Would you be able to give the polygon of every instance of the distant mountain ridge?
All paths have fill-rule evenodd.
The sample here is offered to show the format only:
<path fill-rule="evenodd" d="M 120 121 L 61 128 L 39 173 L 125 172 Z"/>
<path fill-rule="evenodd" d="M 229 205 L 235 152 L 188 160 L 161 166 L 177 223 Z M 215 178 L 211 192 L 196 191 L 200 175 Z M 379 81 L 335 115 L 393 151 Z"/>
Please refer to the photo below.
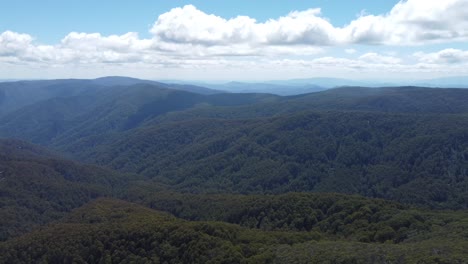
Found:
<path fill-rule="evenodd" d="M 285 96 L 303 94 L 321 91 L 325 90 L 328 88 L 317 85 L 313 83 L 295 84 L 285 83 L 263 82 L 256 83 L 240 82 L 230 82 L 223 84 L 203 84 L 207 87 L 214 89 L 235 93 L 268 93 Z"/>
<path fill-rule="evenodd" d="M 142 80 L 134 78 L 124 77 L 104 77 L 92 80 L 80 79 L 45 80 L 5 82 L 0 83 L 0 116 L 4 114 L 18 109 L 25 106 L 44 100 L 54 98 L 76 96 L 85 94 L 91 92 L 102 91 L 117 86 L 127 86 L 139 84 L 147 84 L 162 88 L 193 92 L 200 94 L 215 94 L 221 92 L 211 89 L 193 85 L 167 84 L 154 81 Z"/>
<path fill-rule="evenodd" d="M 328 78 L 324 77 L 297 79 L 281 80 L 270 80 L 252 82 L 244 81 L 217 82 L 187 81 L 180 81 L 174 80 L 161 82 L 188 84 L 194 84 L 218 90 L 236 93 L 270 93 L 284 96 L 297 95 L 322 91 L 329 89 L 340 87 L 357 87 L 355 86 L 376 88 L 385 87 L 414 86 L 422 87 L 443 88 L 468 88 L 468 76 L 462 76 L 458 77 L 449 77 L 420 80 L 408 80 L 404 81 L 396 80 L 388 80 L 384 81 L 378 80 L 359 80 L 340 78 Z"/>
<path fill-rule="evenodd" d="M 115 76 L 110 76 L 106 77 L 103 77 L 92 80 L 90 80 L 91 82 L 99 85 L 108 86 L 126 86 L 140 84 L 147 84 L 154 85 L 158 86 L 162 88 L 173 89 L 190 92 L 208 95 L 211 94 L 221 93 L 221 91 L 215 90 L 200 86 L 188 84 L 167 83 L 155 81 L 126 77 Z"/>

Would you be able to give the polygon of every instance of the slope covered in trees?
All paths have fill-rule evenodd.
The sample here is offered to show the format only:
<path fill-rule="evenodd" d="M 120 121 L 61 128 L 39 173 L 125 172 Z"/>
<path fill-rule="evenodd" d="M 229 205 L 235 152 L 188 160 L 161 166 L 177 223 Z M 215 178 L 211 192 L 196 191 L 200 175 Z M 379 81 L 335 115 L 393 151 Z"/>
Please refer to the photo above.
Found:
<path fill-rule="evenodd" d="M 254 104 L 259 102 L 277 100 L 276 96 L 261 94 L 221 94 L 205 95 L 171 89 L 166 87 L 148 84 L 138 84 L 130 86 L 99 87 L 92 90 L 65 97 L 54 97 L 31 104 L 6 114 L 0 117 L 0 137 L 12 137 L 43 145 L 64 144 L 69 141 L 74 142 L 82 138 L 88 138 L 105 137 L 115 132 L 120 132 L 141 126 L 146 120 L 157 117 L 166 113 L 188 109 L 201 105 L 211 105 L 230 106 Z"/>
<path fill-rule="evenodd" d="M 376 88 L 354 87 L 343 87 L 320 92 L 279 98 L 281 99 L 274 102 L 262 102 L 250 105 L 231 107 L 200 107 L 183 111 L 169 113 L 164 116 L 160 116 L 151 121 L 154 123 L 158 123 L 170 121 L 178 121 L 197 118 L 217 118 L 230 119 L 264 117 L 276 116 L 307 111 L 348 111 L 399 113 L 438 114 L 461 114 L 468 113 L 468 107 L 466 103 L 468 99 L 468 89 L 445 89 L 414 87 L 400 87 Z"/>
<path fill-rule="evenodd" d="M 264 94 L 224 94 L 191 86 L 170 86 L 149 81 L 113 77 L 94 80 L 69 80 L 13 83 L 0 85 L 0 136 L 21 139 L 47 146 L 50 150 L 17 140 L 0 140 L 0 241 L 0 263 L 29 263 L 35 261 L 93 263 L 117 262 L 218 263 L 324 263 L 462 263 L 466 256 L 468 185 L 468 90 L 407 87 L 373 89 L 357 87 L 347 87 L 309 94 L 286 97 Z M 144 206 L 108 199 L 99 199 L 79 209 L 73 210 L 100 197 L 120 198 Z M 458 211 L 437 211 L 451 208 Z"/>
<path fill-rule="evenodd" d="M 127 86 L 89 86 L 76 81 L 72 84 L 79 88 L 69 88 L 64 84 L 57 84 L 61 93 L 53 94 L 42 100 L 39 95 L 35 101 L 6 114 L 0 120 L 0 136 L 12 137 L 47 145 L 65 145 L 64 141 L 76 141 L 82 138 L 106 138 L 109 134 L 147 125 L 191 119 L 210 118 L 236 119 L 275 116 L 313 110 L 318 111 L 330 110 L 411 113 L 433 113 L 458 114 L 467 113 L 468 91 L 463 89 L 435 89 L 411 87 L 383 88 L 369 88 L 349 87 L 290 97 L 281 97 L 264 94 L 219 94 L 205 95 L 171 89 L 170 85 L 138 84 Z"/>
<path fill-rule="evenodd" d="M 71 97 L 51 99 L 27 106 L 0 119 L 0 135 L 20 138 L 53 147 L 83 161 L 104 165 L 122 171 L 142 174 L 169 185 L 178 190 L 193 192 L 276 193 L 292 191 L 312 191 L 354 193 L 436 208 L 465 208 L 468 203 L 467 186 L 468 153 L 466 128 L 468 124 L 466 102 L 468 91 L 461 89 L 434 89 L 411 87 L 389 88 L 369 88 L 349 87 L 293 97 L 281 97 L 263 94 L 224 94 L 204 95 L 168 89 L 148 84 L 130 86 L 113 86 Z"/>
<path fill-rule="evenodd" d="M 0 82 L 0 116 L 29 105 L 45 100 L 53 98 L 60 98 L 80 95 L 90 93 L 107 89 L 108 87 L 123 86 L 129 86 L 141 84 L 146 84 L 168 89 L 172 89 L 197 93 L 202 94 L 215 94 L 221 92 L 212 89 L 191 85 L 169 84 L 158 82 L 131 78 L 114 76 L 116 77 L 105 77 L 92 80 L 76 79 L 46 80 L 25 81 L 5 82 Z"/>
<path fill-rule="evenodd" d="M 122 192 L 123 188 L 131 177 L 127 175 L 121 175 L 113 171 L 95 166 L 81 164 L 59 158 L 38 147 L 23 142 L 6 140 L 0 140 L 0 240 L 4 240 L 30 231 L 36 227 L 57 219 L 63 216 L 72 209 L 76 208 L 97 197 L 114 195 Z"/>
<path fill-rule="evenodd" d="M 447 228 L 447 235 L 456 229 L 451 230 L 454 226 L 462 227 L 468 216 L 465 212 L 456 213 L 445 211 L 420 210 L 389 201 L 349 195 L 324 193 L 292 193 L 277 195 L 224 195 L 188 194 L 161 192 L 154 193 L 142 186 L 134 186 L 130 190 L 126 199 L 140 203 L 155 209 L 165 211 L 184 219 L 195 221 L 221 221 L 236 224 L 250 228 L 272 231 L 314 231 L 320 233 L 329 238 L 352 240 L 362 242 L 373 242 L 402 243 L 408 241 L 415 241 L 417 237 L 435 237 L 433 232 Z"/>
<path fill-rule="evenodd" d="M 463 115 L 421 115 L 345 112 L 311 112 L 271 118 L 242 120 L 202 119 L 155 125 L 136 129 L 89 147 L 88 142 L 82 141 L 78 144 L 72 144 L 64 150 L 72 152 L 81 159 L 123 171 L 142 174 L 186 192 L 282 193 L 293 191 L 309 191 L 354 193 L 436 208 L 466 208 L 468 197 L 468 139 L 468 117 Z"/>
<path fill-rule="evenodd" d="M 421 237 L 417 240 L 398 244 L 385 244 L 365 243 L 346 240 L 333 240 L 323 237 L 317 232 L 265 231 L 244 228 L 235 225 L 218 222 L 189 222 L 155 211 L 117 200 L 100 199 L 74 211 L 60 222 L 30 234 L 0 244 L 0 261 L 8 263 L 28 263 L 32 261 L 41 261 L 51 263 L 114 263 L 118 262 L 161 263 L 291 263 L 295 262 L 340 263 L 413 263 L 417 262 L 430 263 L 462 263 L 467 256 L 465 250 L 467 243 L 454 229 L 450 233 L 450 240 L 444 237 L 435 241 L 431 238 Z"/>

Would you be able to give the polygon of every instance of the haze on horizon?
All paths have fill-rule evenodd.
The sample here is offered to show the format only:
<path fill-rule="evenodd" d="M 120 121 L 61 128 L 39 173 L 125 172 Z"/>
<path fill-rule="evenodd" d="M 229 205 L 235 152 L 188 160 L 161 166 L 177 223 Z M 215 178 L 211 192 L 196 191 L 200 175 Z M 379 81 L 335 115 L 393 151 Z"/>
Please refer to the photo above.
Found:
<path fill-rule="evenodd" d="M 0 19 L 0 79 L 92 78 L 118 75 L 149 79 L 210 80 L 264 80 L 325 77 L 360 79 L 410 80 L 451 76 L 468 76 L 468 51 L 466 44 L 468 37 L 468 0 L 427 1 L 419 0 L 396 1 L 388 0 L 371 3 L 364 1 L 302 1 L 298 3 L 289 3 L 265 1 L 227 1 L 221 6 L 205 1 L 173 1 L 166 3 L 143 1 L 137 6 L 120 1 L 101 1 L 97 4 L 87 0 L 79 4 L 67 5 L 57 0 L 53 0 L 43 3 L 16 1 L 5 4 Z"/>

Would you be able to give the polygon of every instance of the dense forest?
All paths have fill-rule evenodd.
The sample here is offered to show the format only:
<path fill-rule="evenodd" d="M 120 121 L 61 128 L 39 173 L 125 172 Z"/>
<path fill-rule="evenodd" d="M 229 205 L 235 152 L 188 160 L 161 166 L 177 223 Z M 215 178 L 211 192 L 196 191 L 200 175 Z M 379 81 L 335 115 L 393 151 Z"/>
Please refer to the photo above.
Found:
<path fill-rule="evenodd" d="M 0 83 L 0 157 L 0 263 L 419 263 L 466 263 L 468 243 L 468 90 L 409 87 L 376 88 L 346 87 L 295 96 L 247 93 L 227 93 L 191 85 L 173 85 L 141 80 L 112 77 L 93 80 L 64 80 Z"/>
<path fill-rule="evenodd" d="M 437 221 L 451 220 L 442 227 L 434 227 L 433 235 L 437 234 L 436 238 L 428 238 L 416 232 L 411 232 L 411 240 L 396 244 L 366 243 L 350 240 L 335 240 L 334 236 L 314 231 L 305 232 L 287 231 L 272 231 L 247 228 L 220 222 L 195 221 L 190 222 L 156 211 L 117 200 L 100 199 L 74 211 L 58 222 L 19 238 L 10 240 L 0 246 L 0 261 L 7 263 L 30 263 L 34 261 L 52 263 L 232 263 L 407 263 L 463 263 L 467 256 L 466 249 L 468 242 L 462 237 L 467 234 L 457 232 L 466 216 L 454 214 L 443 216 Z M 386 240 L 393 229 L 389 226 L 384 225 L 375 233 L 378 238 Z M 368 200 L 368 206 L 372 206 L 372 201 Z"/>
<path fill-rule="evenodd" d="M 1 197 L 0 218 L 0 241 L 30 231 L 35 227 L 63 217 L 66 213 L 98 197 L 115 195 L 122 192 L 132 176 L 120 174 L 107 169 L 89 165 L 80 164 L 72 161 L 60 159 L 43 149 L 33 145 L 17 141 L 0 140 L 0 193 Z M 137 179 L 135 175 L 132 179 Z"/>
<path fill-rule="evenodd" d="M 91 148 L 86 148 L 84 143 L 72 146 L 76 156 L 88 162 L 94 162 L 122 171 L 137 173 L 150 177 L 155 181 L 171 185 L 174 189 L 189 192 L 280 193 L 295 191 L 309 191 L 355 193 L 371 197 L 377 197 L 434 208 L 466 208 L 468 201 L 468 130 L 468 120 L 465 116 L 433 115 L 428 116 L 374 113 L 312 112 L 264 119 L 238 120 L 200 119 L 147 127 L 132 131 Z"/>

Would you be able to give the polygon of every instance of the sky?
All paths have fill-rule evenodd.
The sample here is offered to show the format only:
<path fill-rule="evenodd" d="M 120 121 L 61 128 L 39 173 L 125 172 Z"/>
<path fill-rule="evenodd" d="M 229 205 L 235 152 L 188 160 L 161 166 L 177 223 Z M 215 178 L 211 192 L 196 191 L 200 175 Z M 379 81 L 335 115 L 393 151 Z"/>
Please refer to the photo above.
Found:
<path fill-rule="evenodd" d="M 93 78 L 116 75 L 158 80 L 271 80 L 322 77 L 348 78 L 352 79 L 409 80 L 468 75 L 468 0 L 378 0 L 318 0 L 314 1 L 216 0 L 193 1 L 105 0 L 41 0 L 0 0 L 0 79 Z"/>

